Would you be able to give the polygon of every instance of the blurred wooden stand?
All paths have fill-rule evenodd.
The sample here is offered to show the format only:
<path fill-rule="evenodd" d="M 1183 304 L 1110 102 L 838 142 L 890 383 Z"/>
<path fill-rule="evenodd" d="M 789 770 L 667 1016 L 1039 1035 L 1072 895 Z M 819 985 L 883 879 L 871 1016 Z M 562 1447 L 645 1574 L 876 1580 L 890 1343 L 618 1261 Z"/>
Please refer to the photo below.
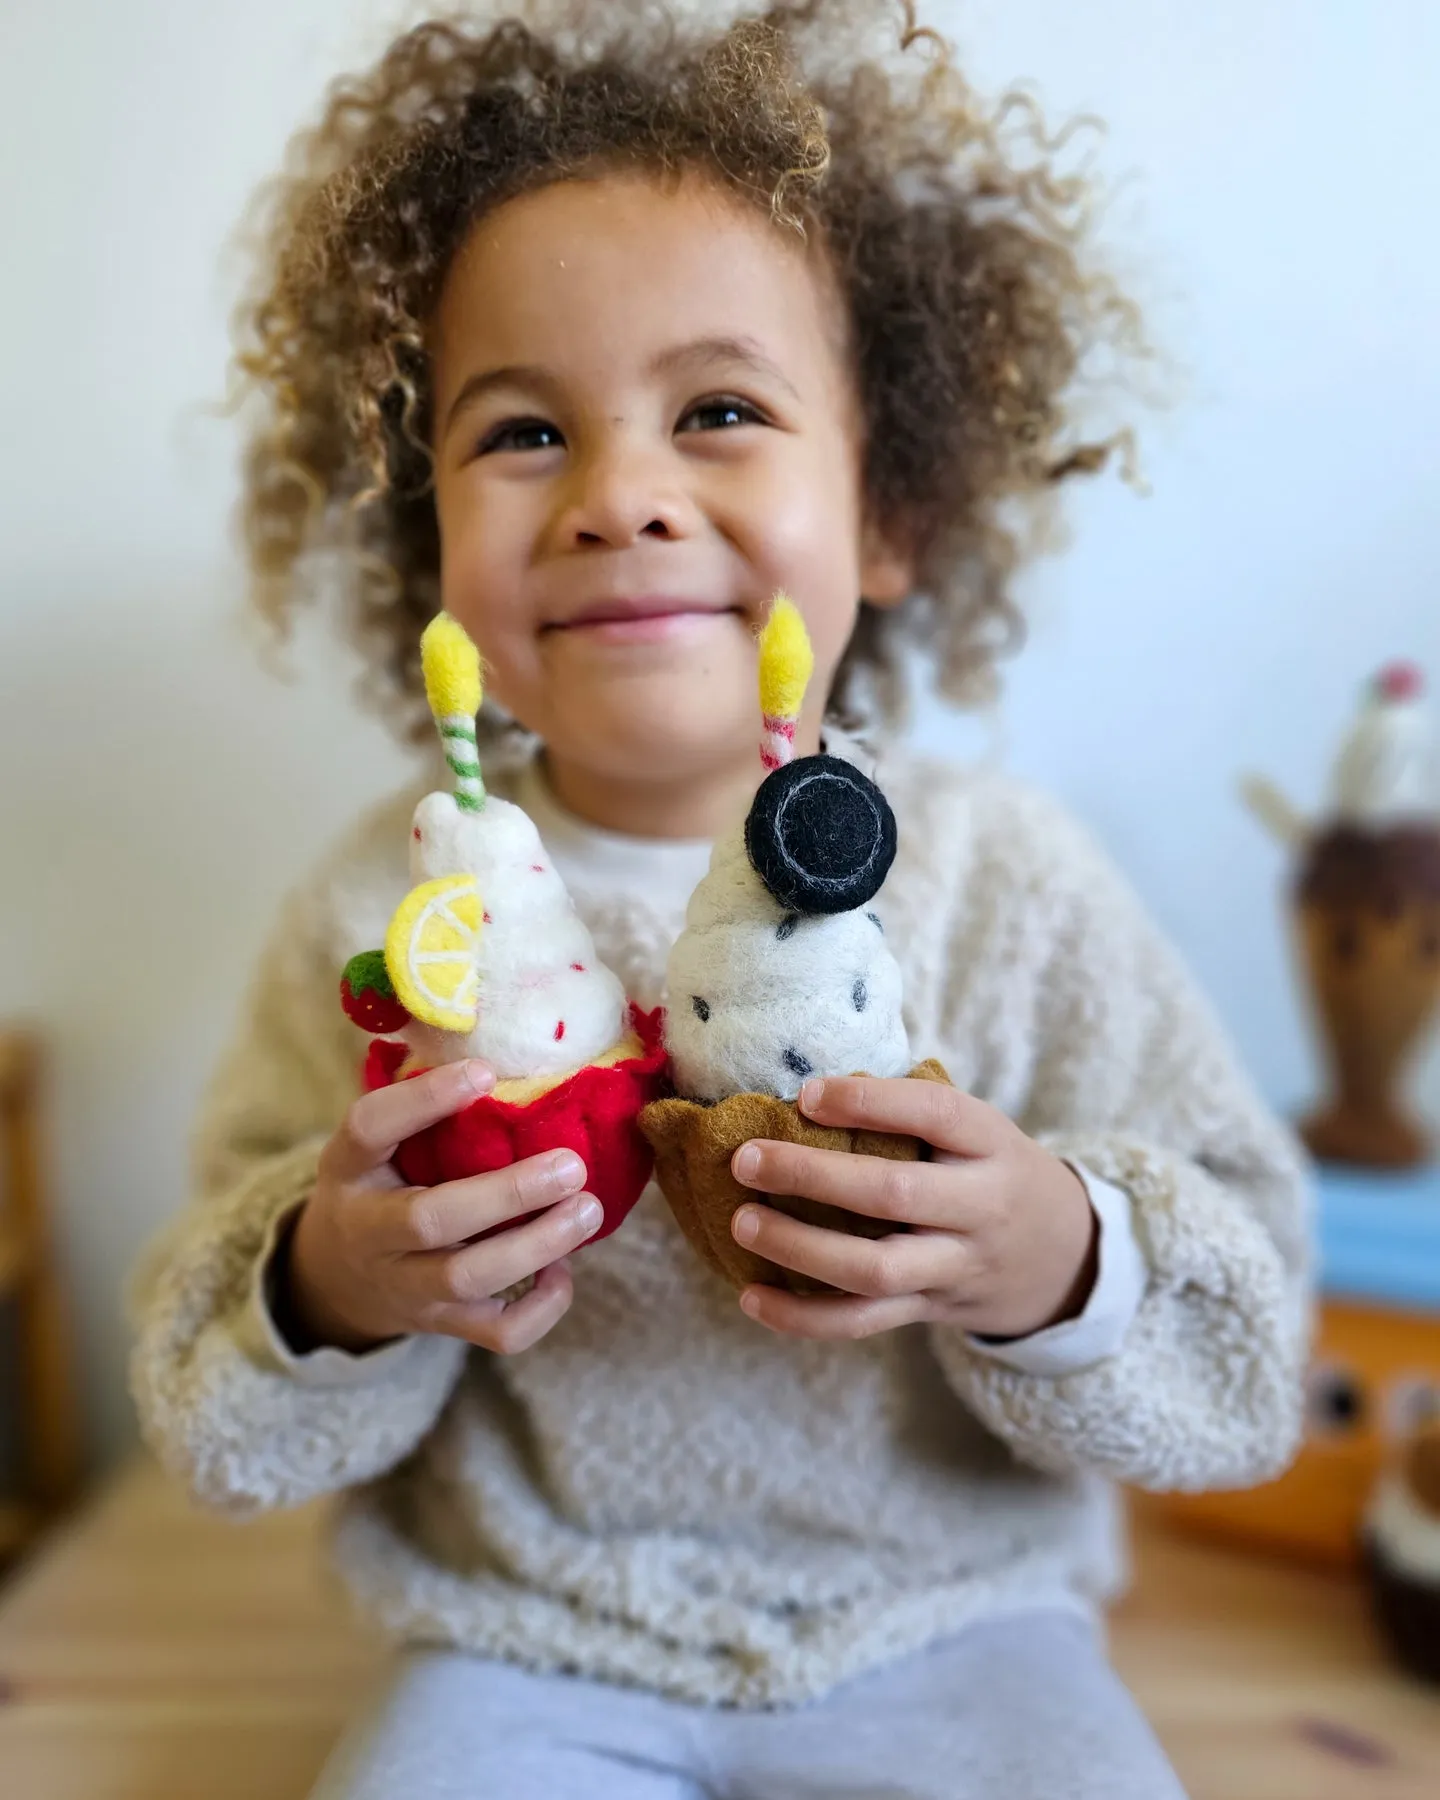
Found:
<path fill-rule="evenodd" d="M 18 1330 L 18 1366 L 0 1404 L 18 1411 L 21 1463 L 19 1493 L 0 1492 L 0 1566 L 20 1554 L 75 1495 L 81 1471 L 80 1435 L 61 1288 L 52 1243 L 40 1153 L 42 1053 L 34 1033 L 0 1029 L 0 1305 L 14 1309 Z"/>

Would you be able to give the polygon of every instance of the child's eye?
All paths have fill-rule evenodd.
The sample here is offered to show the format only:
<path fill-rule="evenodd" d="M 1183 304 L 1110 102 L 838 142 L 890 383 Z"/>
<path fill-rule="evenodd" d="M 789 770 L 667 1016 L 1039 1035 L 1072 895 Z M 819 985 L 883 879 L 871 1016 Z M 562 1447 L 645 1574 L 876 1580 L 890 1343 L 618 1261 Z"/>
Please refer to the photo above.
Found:
<path fill-rule="evenodd" d="M 731 396 L 716 396 L 699 402 L 683 415 L 677 427 L 678 432 L 722 430 L 740 425 L 767 423 L 765 415 L 748 401 Z"/>
<path fill-rule="evenodd" d="M 482 438 L 477 447 L 476 454 L 483 455 L 501 451 L 535 451 L 564 446 L 564 439 L 558 428 L 543 419 L 528 418 L 505 421 L 494 427 Z"/>

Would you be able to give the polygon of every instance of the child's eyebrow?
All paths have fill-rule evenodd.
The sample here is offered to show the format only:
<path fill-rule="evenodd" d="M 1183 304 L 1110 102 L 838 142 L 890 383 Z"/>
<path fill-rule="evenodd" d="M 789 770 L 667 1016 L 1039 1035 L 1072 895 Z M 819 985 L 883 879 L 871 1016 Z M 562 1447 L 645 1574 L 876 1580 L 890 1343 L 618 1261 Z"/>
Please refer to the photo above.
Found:
<path fill-rule="evenodd" d="M 651 362 L 650 373 L 658 375 L 719 364 L 740 365 L 778 384 L 797 400 L 801 397 L 793 382 L 755 340 L 744 336 L 709 335 L 663 349 Z M 448 434 L 459 415 L 490 391 L 506 387 L 554 388 L 555 376 L 539 364 L 513 364 L 473 373 L 462 383 L 447 412 L 444 431 Z"/>
<path fill-rule="evenodd" d="M 670 348 L 660 353 L 651 364 L 652 372 L 659 374 L 671 373 L 689 366 L 699 366 L 723 363 L 742 365 L 780 385 L 798 400 L 800 396 L 794 384 L 755 339 L 746 336 L 708 335 Z"/>
<path fill-rule="evenodd" d="M 515 364 L 472 373 L 461 385 L 447 412 L 444 429 L 447 435 L 460 414 L 489 392 L 497 388 L 518 387 L 545 388 L 553 385 L 553 378 L 542 366 Z"/>

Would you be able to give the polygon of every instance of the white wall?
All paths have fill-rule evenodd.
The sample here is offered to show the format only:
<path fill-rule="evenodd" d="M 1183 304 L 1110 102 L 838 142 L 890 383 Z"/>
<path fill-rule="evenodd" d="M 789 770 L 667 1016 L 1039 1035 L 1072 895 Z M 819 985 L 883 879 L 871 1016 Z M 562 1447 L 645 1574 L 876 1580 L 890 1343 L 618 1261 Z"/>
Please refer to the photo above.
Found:
<path fill-rule="evenodd" d="M 320 840 L 402 766 L 378 727 L 348 708 L 349 660 L 308 640 L 288 689 L 259 672 L 237 621 L 238 567 L 227 534 L 234 448 L 224 428 L 189 412 L 221 391 L 229 287 L 218 256 L 231 221 L 327 78 L 391 11 L 375 0 L 56 0 L 0 13 L 0 319 L 6 423 L 0 454 L 0 1014 L 32 1013 L 55 1044 L 53 1160 L 96 1444 L 111 1449 L 129 1433 L 117 1282 L 141 1239 L 181 1202 L 186 1124 L 274 901 Z M 1411 653 L 1440 675 L 1440 527 L 1436 523 L 1440 166 L 1422 124 L 1440 80 L 1440 11 L 1425 1 L 1181 0 L 979 0 L 939 8 L 988 82 L 1029 74 L 1057 110 L 1094 107 L 1112 121 L 1105 167 L 1136 178 L 1118 201 L 1111 231 L 1190 377 L 1187 401 L 1156 426 L 1146 452 L 1151 498 L 1099 484 L 1076 503 L 1076 546 L 1033 579 L 1034 643 L 1012 678 L 1005 735 L 1012 765 L 1058 789 L 1098 828 L 1197 967 L 1266 1085 L 1277 1097 L 1303 1092 L 1310 1075 L 1276 912 L 1280 859 L 1233 800 L 1236 771 L 1259 766 L 1309 803 L 1363 675 L 1390 654 Z M 972 749 L 980 735 L 928 716 L 923 730 Z M 1440 1111 L 1440 1063 L 1430 1066 L 1427 1097 Z"/>
<path fill-rule="evenodd" d="M 1009 762 L 1060 792 L 1099 829 L 1204 980 L 1268 1091 L 1278 1099 L 1305 1094 L 1314 1075 L 1277 909 L 1285 862 L 1234 799 L 1237 772 L 1259 768 L 1311 808 L 1365 676 L 1396 654 L 1418 658 L 1440 690 L 1440 250 L 1430 223 L 1440 216 L 1440 167 L 1431 124 L 1440 78 L 1440 10 L 1427 0 L 1257 0 L 1107 0 L 1091 7 L 1023 0 L 966 0 L 947 9 L 974 64 L 993 83 L 1024 71 L 1058 111 L 1099 111 L 1111 126 L 1103 166 L 1122 183 L 1110 216 L 1112 234 L 1173 355 L 1186 364 L 1188 396 L 1150 431 L 1145 457 L 1152 495 L 1138 500 L 1114 483 L 1092 488 L 1074 508 L 1075 544 L 1031 581 L 1034 635 L 1010 682 L 1005 729 Z M 1424 1104 L 1440 1114 L 1440 1055 L 1432 1055 L 1418 1080 Z"/>

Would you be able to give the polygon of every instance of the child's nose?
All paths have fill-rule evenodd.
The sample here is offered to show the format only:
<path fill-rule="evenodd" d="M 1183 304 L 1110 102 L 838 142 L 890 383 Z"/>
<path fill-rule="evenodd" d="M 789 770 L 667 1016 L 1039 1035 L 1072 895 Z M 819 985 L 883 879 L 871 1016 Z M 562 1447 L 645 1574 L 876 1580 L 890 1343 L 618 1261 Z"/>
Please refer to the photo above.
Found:
<path fill-rule="evenodd" d="M 694 507 L 664 458 L 650 453 L 640 446 L 613 444 L 577 463 L 558 526 L 564 547 L 624 547 L 643 537 L 669 539 L 687 536 Z"/>

